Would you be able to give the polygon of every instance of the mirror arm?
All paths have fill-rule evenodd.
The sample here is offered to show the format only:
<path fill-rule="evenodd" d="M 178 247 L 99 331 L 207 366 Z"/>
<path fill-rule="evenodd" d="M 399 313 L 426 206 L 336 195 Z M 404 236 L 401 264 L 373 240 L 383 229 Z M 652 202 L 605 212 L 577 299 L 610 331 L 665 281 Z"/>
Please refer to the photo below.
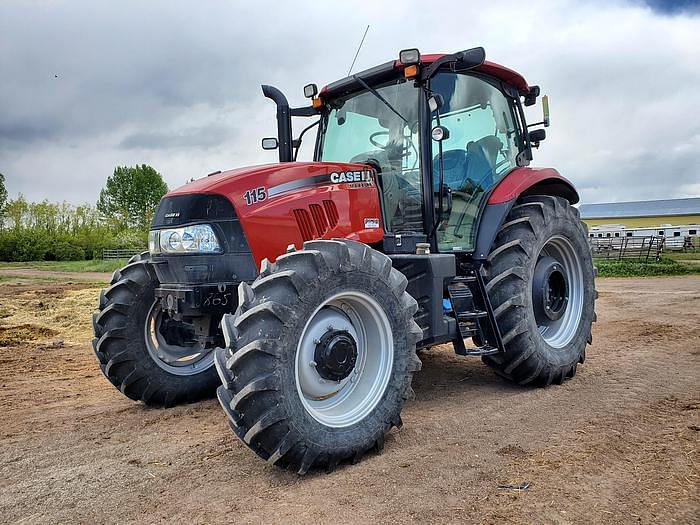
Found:
<path fill-rule="evenodd" d="M 309 117 L 314 116 L 320 113 L 320 109 L 316 109 L 311 106 L 306 107 L 294 108 L 290 108 L 290 115 L 296 117 Z"/>
<path fill-rule="evenodd" d="M 298 138 L 292 142 L 295 149 L 294 153 L 293 160 L 296 161 L 302 143 L 302 139 L 305 133 L 312 128 L 320 124 L 320 119 L 319 119 L 308 126 L 302 130 Z"/>

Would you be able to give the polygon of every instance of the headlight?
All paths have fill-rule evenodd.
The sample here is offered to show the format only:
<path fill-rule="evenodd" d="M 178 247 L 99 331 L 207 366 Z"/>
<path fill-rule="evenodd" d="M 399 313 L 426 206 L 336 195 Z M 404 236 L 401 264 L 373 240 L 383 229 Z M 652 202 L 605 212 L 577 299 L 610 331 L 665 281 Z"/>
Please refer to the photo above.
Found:
<path fill-rule="evenodd" d="M 221 253 L 223 250 L 211 226 L 206 224 L 200 224 L 171 229 L 155 230 L 149 232 L 149 251 L 152 253 Z"/>

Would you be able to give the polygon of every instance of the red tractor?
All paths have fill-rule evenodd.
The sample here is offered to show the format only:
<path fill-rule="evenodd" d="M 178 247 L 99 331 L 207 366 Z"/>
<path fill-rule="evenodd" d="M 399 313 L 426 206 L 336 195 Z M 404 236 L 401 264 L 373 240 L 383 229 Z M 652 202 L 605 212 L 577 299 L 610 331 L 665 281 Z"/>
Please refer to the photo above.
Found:
<path fill-rule="evenodd" d="M 94 349 L 105 377 L 128 398 L 164 406 L 199 400 L 216 392 L 235 434 L 264 460 L 303 473 L 313 467 L 332 468 L 341 461 L 357 461 L 368 449 L 382 449 L 385 433 L 401 423 L 401 404 L 412 396 L 411 379 L 422 366 L 415 350 L 451 342 L 457 355 L 479 356 L 500 375 L 523 385 L 551 385 L 572 377 L 583 362 L 594 319 L 594 272 L 585 228 L 574 205 L 579 199 L 573 185 L 552 168 L 529 168 L 533 150 L 545 137 L 544 129 L 529 130 L 522 107 L 534 104 L 540 92 L 515 71 L 485 60 L 483 47 L 452 54 L 421 56 L 417 49 L 402 50 L 399 58 L 329 84 L 319 92 L 313 83 L 303 89 L 311 105 L 291 109 L 283 93 L 268 85 L 261 89 L 277 106 L 278 138 L 263 139 L 264 149 L 279 149 L 279 163 L 215 173 L 167 193 L 156 211 L 149 238 L 149 250 L 115 273 L 94 317 Z M 310 117 L 318 128 L 313 162 L 296 162 L 303 135 L 292 139 L 292 117 Z"/>

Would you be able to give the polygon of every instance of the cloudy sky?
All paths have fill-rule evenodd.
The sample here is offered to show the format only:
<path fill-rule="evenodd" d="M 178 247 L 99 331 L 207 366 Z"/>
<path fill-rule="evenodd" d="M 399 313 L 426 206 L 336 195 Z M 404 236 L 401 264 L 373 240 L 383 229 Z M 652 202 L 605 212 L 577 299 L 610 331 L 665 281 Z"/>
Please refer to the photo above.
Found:
<path fill-rule="evenodd" d="M 643 0 L 508 2 L 443 1 L 433 4 L 422 1 L 381 2 L 376 0 L 268 2 L 17 1 L 3 0 L 0 6 L 0 172 L 5 174 L 10 195 L 22 192 L 27 198 L 93 202 L 114 166 L 149 163 L 162 173 L 171 188 L 212 171 L 277 160 L 275 152 L 262 152 L 259 138 L 275 134 L 275 106 L 260 95 L 261 82 L 281 87 L 294 106 L 303 104 L 302 86 L 310 81 L 321 85 L 345 76 L 366 25 L 371 25 L 355 69 L 370 67 L 395 57 L 401 48 L 418 47 L 423 52 L 448 52 L 483 45 L 489 59 L 516 69 L 550 96 L 552 124 L 533 164 L 555 166 L 578 186 L 584 202 L 700 196 L 700 0 Z M 539 105 L 529 113 L 531 120 L 539 117 Z"/>

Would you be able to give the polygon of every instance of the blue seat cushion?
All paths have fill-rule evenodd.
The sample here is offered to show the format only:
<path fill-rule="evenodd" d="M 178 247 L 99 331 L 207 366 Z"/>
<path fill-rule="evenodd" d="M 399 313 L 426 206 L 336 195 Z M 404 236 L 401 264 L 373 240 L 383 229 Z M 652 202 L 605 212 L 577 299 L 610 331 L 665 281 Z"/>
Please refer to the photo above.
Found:
<path fill-rule="evenodd" d="M 466 150 L 460 149 L 450 150 L 443 152 L 443 183 L 454 191 L 464 191 L 470 182 L 475 186 L 480 186 L 485 189 L 490 187 L 493 183 L 493 173 L 492 168 L 480 146 L 475 143 L 470 143 Z M 439 159 L 437 155 L 433 158 L 433 180 L 434 192 L 439 190 Z"/>

